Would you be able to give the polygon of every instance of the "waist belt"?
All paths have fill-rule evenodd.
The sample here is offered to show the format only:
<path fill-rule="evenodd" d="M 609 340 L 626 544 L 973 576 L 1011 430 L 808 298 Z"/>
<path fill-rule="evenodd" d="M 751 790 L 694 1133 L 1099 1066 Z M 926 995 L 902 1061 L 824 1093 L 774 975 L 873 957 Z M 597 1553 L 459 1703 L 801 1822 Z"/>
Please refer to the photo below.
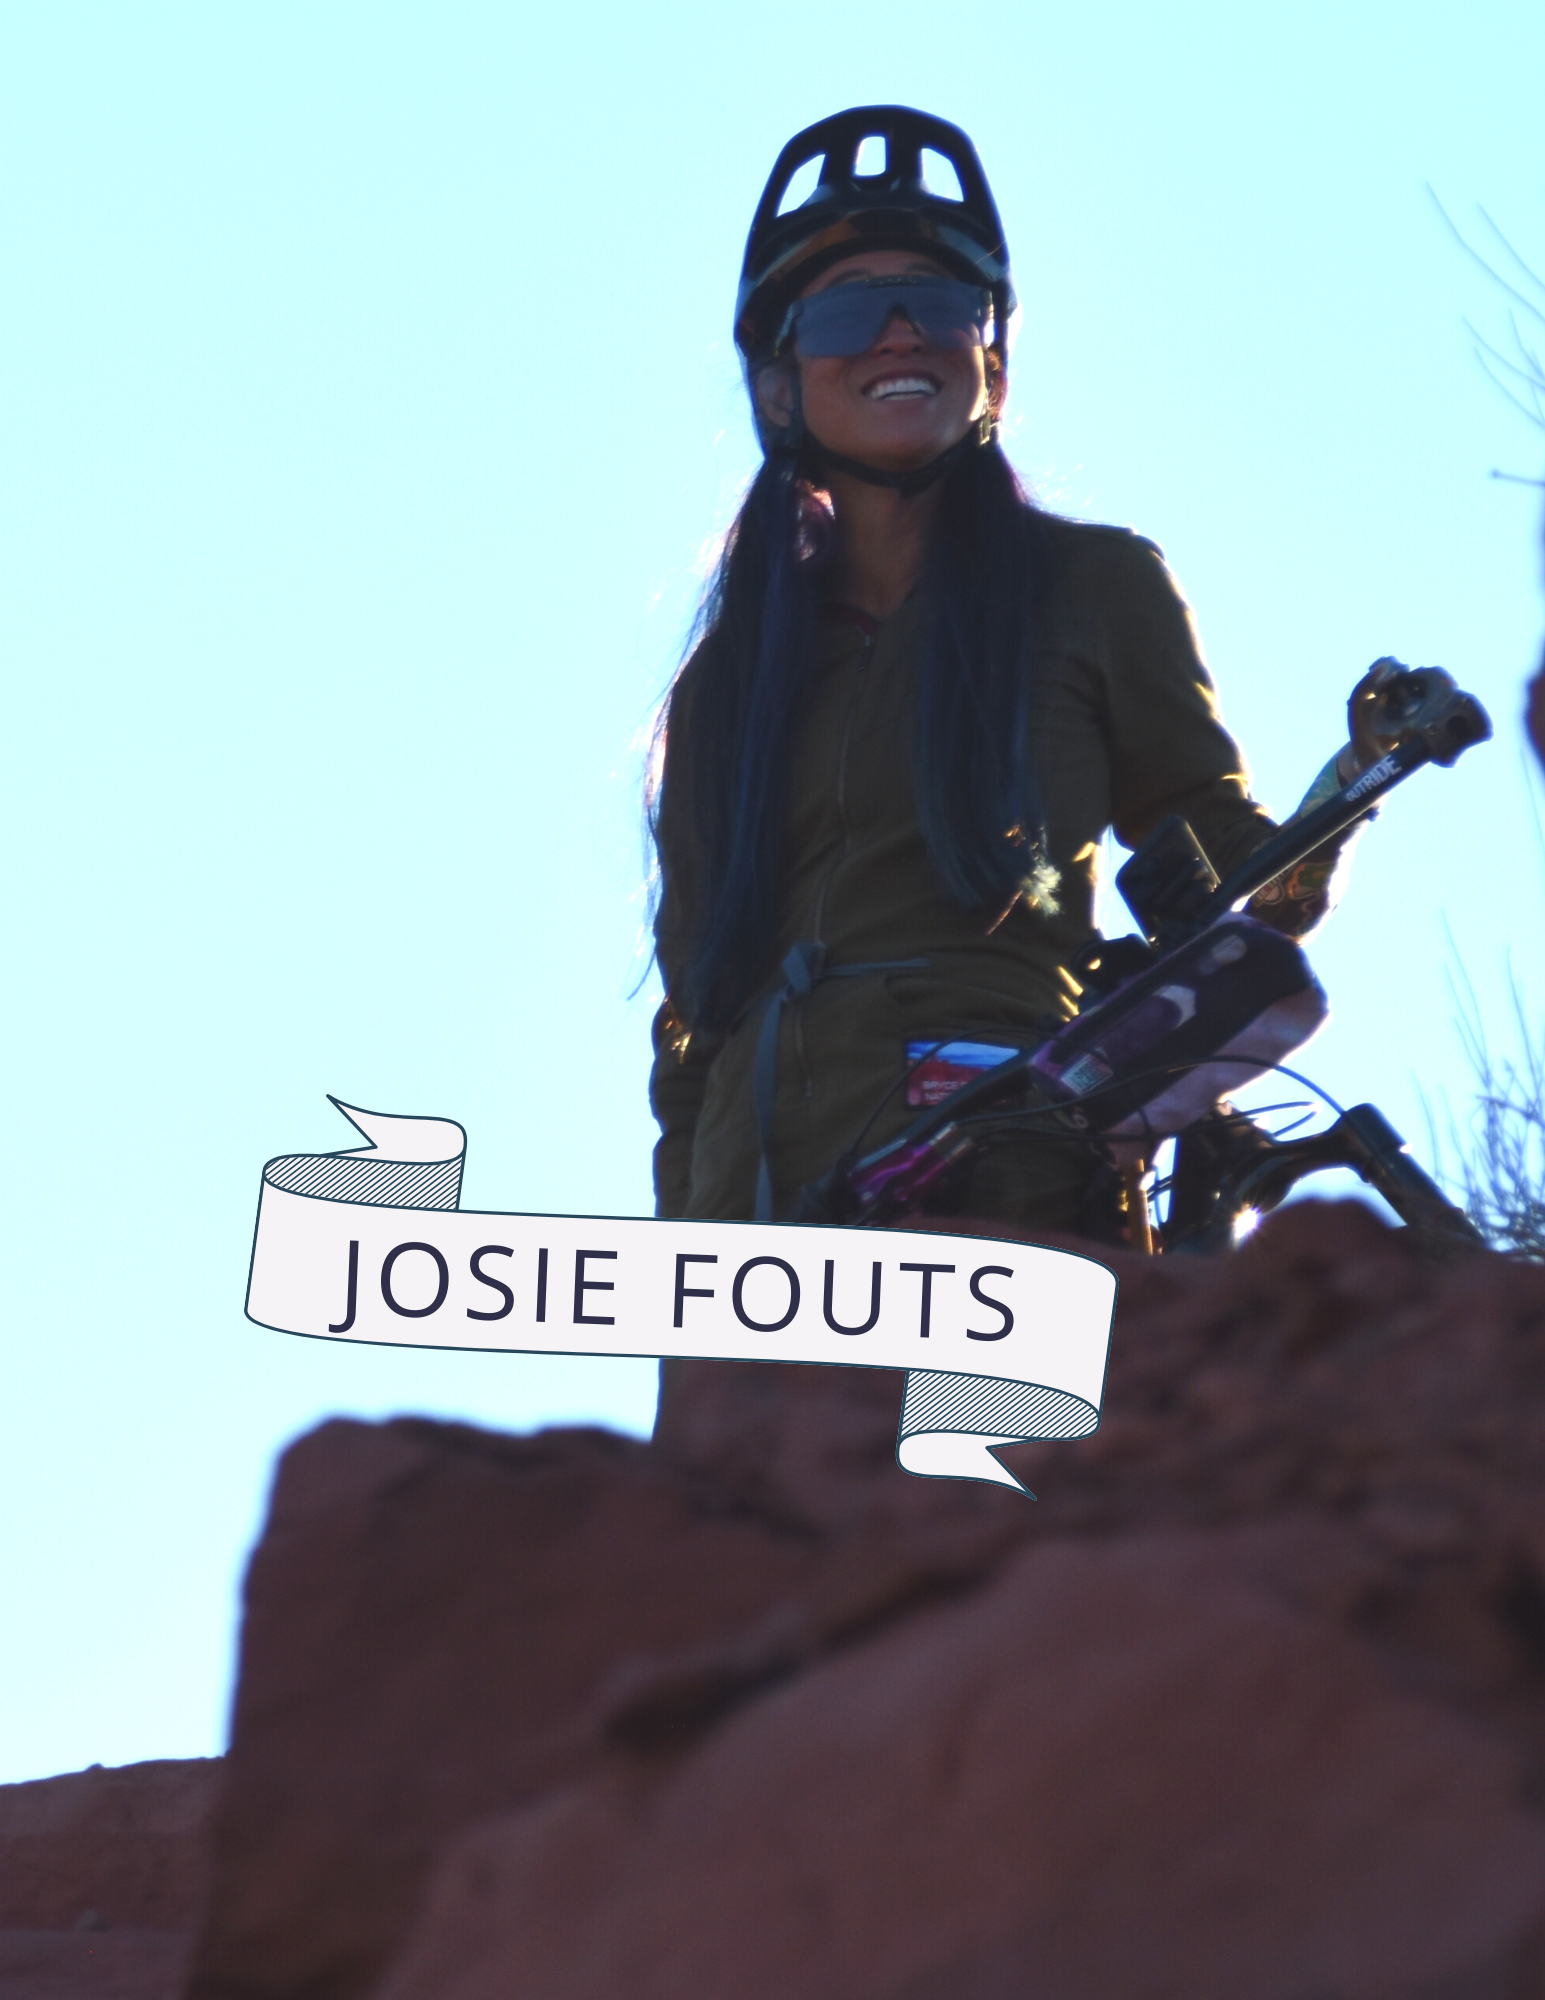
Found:
<path fill-rule="evenodd" d="M 771 1221 L 773 1204 L 769 1154 L 774 1107 L 779 1033 L 783 1010 L 788 1001 L 807 998 L 817 984 L 830 979 L 865 976 L 888 971 L 924 969 L 930 961 L 925 957 L 829 967 L 825 962 L 826 946 L 816 941 L 801 941 L 791 947 L 781 966 L 785 981 L 769 998 L 759 1030 L 754 1069 L 754 1097 L 759 1143 L 759 1159 L 753 1220 Z"/>

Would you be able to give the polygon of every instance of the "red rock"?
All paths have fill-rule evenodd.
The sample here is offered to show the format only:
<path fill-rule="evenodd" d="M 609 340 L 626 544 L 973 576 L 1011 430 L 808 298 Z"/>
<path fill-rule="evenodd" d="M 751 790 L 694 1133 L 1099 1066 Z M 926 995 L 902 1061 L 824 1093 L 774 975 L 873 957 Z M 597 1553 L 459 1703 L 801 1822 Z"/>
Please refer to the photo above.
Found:
<path fill-rule="evenodd" d="M 0 2000 L 176 2000 L 181 1990 L 189 1939 L 184 1933 L 143 1930 L 73 1934 L 48 1931 L 0 1930 Z"/>
<path fill-rule="evenodd" d="M 753 2000 L 1084 2000 L 1220 2000 L 1524 1991 L 1506 1980 L 1545 1969 L 1530 1941 L 1545 1911 L 1545 1820 L 1518 1805 L 1519 1755 L 1472 1723 L 1392 1690 L 1370 1647 L 1285 1610 L 1249 1579 L 1251 1551 L 1235 1537 L 1192 1534 L 1035 1548 L 978 1602 L 924 1616 L 748 1707 L 646 1796 L 596 1779 L 465 1836 L 443 1866 L 418 1931 L 376 2000 Z"/>
<path fill-rule="evenodd" d="M 1042 1497 L 905 1478 L 893 1462 L 899 1380 L 855 1371 L 684 1363 L 651 1448 L 585 1431 L 506 1440 L 435 1423 L 331 1424 L 287 1453 L 249 1583 L 235 1726 L 189 2000 L 364 2000 L 367 1994 L 650 1995 L 869 1994 L 889 2000 L 1335 1994 L 1354 2000 L 1545 1994 L 1538 1770 L 1545 1767 L 1545 1273 L 1483 1254 L 1433 1266 L 1357 1204 L 1301 1204 L 1272 1219 L 1239 1255 L 1215 1262 L 1115 1257 L 1122 1284 L 1102 1428 L 1090 1439 L 1004 1454 Z"/>
<path fill-rule="evenodd" d="M 241 1671 L 225 1790 L 213 1827 L 212 1890 L 188 1992 L 197 2000 L 285 1994 L 325 2000 L 366 1993 L 407 1931 L 428 1870 L 448 1838 L 484 1813 L 561 1787 L 634 1746 L 656 1753 L 814 1653 L 826 1628 L 883 1614 L 885 1605 L 981 1572 L 976 1523 L 992 1545 L 1022 1523 L 1024 1502 L 989 1490 L 964 1512 L 969 1533 L 906 1537 L 842 1563 L 812 1529 L 758 1509 L 640 1444 L 595 1432 L 553 1432 L 531 1440 L 492 1437 L 458 1426 L 404 1420 L 378 1427 L 334 1422 L 293 1447 L 281 1463 L 270 1520 L 248 1577 Z"/>
<path fill-rule="evenodd" d="M 203 1884 L 205 1827 L 221 1774 L 220 1759 L 148 1762 L 110 1769 L 100 1767 L 39 1781 L 0 1787 L 0 1929 L 71 1931 L 84 1921 L 109 1929 L 179 1931 L 192 1925 Z"/>

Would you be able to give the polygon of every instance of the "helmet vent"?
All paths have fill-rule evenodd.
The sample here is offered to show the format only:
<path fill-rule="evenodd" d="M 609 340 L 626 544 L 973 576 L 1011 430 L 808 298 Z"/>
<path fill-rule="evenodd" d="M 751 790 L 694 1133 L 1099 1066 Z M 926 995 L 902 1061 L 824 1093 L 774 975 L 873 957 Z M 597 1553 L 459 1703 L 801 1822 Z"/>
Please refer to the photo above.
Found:
<path fill-rule="evenodd" d="M 791 305 L 808 282 L 858 250 L 925 254 L 951 277 L 991 293 L 997 350 L 1006 355 L 1017 307 L 1002 224 L 974 147 L 964 131 L 944 120 L 902 105 L 863 105 L 840 112 L 800 131 L 782 148 L 762 191 L 748 234 L 735 307 L 735 341 L 749 372 L 773 357 Z"/>
<path fill-rule="evenodd" d="M 862 139 L 857 150 L 854 166 L 855 178 L 880 178 L 888 171 L 888 148 L 886 138 L 879 134 L 871 134 Z"/>
<path fill-rule="evenodd" d="M 824 162 L 824 155 L 818 154 L 799 166 L 791 176 L 785 188 L 776 212 L 780 217 L 803 205 L 815 191 Z"/>
<path fill-rule="evenodd" d="M 964 201 L 964 193 L 957 170 L 947 156 L 931 148 L 921 149 L 922 180 L 925 190 L 936 198 L 956 202 Z"/>

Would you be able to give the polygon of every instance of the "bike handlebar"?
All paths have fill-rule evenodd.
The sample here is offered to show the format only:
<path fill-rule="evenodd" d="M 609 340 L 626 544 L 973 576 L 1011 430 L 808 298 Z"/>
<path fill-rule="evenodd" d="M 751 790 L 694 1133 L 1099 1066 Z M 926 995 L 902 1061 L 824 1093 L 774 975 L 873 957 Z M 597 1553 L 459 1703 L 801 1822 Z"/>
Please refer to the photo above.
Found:
<path fill-rule="evenodd" d="M 1420 669 L 1397 675 L 1383 693 L 1394 706 L 1400 734 L 1390 751 L 1333 796 L 1285 825 L 1221 882 L 1217 880 L 1188 827 L 1177 818 L 1163 822 L 1117 873 L 1116 884 L 1148 935 L 1172 943 L 1202 929 L 1238 908 L 1260 889 L 1369 812 L 1391 790 L 1428 762 L 1450 767 L 1467 747 L 1492 737 L 1492 724 L 1483 706 L 1440 669 Z"/>

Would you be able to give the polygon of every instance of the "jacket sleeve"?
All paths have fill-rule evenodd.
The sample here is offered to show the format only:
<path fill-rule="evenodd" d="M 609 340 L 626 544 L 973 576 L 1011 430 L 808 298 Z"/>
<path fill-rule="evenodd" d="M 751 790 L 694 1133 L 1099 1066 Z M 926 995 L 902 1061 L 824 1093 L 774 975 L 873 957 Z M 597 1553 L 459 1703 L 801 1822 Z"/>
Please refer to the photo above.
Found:
<path fill-rule="evenodd" d="M 709 1073 L 725 1037 L 689 1028 L 672 996 L 679 991 L 689 946 L 686 911 L 690 898 L 690 845 L 686 837 L 690 805 L 686 799 L 682 725 L 687 718 L 693 662 L 687 664 L 672 693 L 666 728 L 664 761 L 655 824 L 661 890 L 655 920 L 656 957 L 666 992 L 653 1023 L 654 1056 L 649 1087 L 650 1104 L 661 1130 L 653 1153 L 656 1215 L 666 1220 L 684 1216 L 690 1189 L 693 1146 Z"/>
<path fill-rule="evenodd" d="M 1118 596 L 1118 643 L 1112 654 L 1120 664 L 1109 679 L 1113 756 L 1113 825 L 1124 845 L 1135 846 L 1169 813 L 1186 818 L 1220 878 L 1249 857 L 1277 830 L 1276 824 L 1250 796 L 1248 768 L 1239 747 L 1224 727 L 1189 605 L 1156 547 L 1135 537 L 1129 545 L 1130 583 Z M 1307 936 L 1339 900 L 1357 828 L 1336 836 L 1259 890 L 1248 906 L 1249 915 L 1292 936 Z M 1304 811 L 1337 787 L 1331 761 L 1298 810 Z"/>
<path fill-rule="evenodd" d="M 1138 537 L 1124 538 L 1123 574 L 1110 599 L 1111 626 L 1107 693 L 1113 827 L 1121 843 L 1134 848 L 1170 813 L 1186 818 L 1219 876 L 1226 874 L 1275 832 L 1275 823 L 1250 795 L 1249 773 L 1242 751 L 1222 723 L 1214 682 L 1204 659 L 1191 610 L 1157 548 Z"/>

